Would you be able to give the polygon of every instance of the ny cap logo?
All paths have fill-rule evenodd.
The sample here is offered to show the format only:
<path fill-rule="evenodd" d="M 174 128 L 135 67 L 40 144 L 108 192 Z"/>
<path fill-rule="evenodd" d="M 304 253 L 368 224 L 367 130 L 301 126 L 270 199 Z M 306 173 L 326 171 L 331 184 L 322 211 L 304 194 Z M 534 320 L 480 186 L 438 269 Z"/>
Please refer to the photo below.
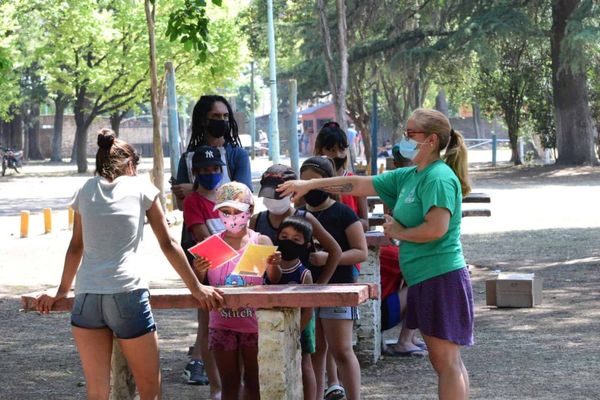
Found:
<path fill-rule="evenodd" d="M 211 150 L 207 150 L 205 153 L 205 157 L 208 158 L 214 158 L 214 155 L 212 151 Z"/>

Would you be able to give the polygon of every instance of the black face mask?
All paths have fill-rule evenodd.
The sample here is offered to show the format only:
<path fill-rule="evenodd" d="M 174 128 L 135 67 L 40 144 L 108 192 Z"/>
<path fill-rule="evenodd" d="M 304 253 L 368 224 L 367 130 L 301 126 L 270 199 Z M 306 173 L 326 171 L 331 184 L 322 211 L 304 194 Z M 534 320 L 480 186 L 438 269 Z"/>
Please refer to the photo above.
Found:
<path fill-rule="evenodd" d="M 347 159 L 347 156 L 342 158 L 338 157 L 333 158 L 336 170 L 340 170 L 339 169 L 344 167 Z"/>
<path fill-rule="evenodd" d="M 216 138 L 220 138 L 230 131 L 229 121 L 225 120 L 208 119 L 207 132 L 212 136 Z"/>
<path fill-rule="evenodd" d="M 293 241 L 288 239 L 278 240 L 277 243 L 278 249 L 281 253 L 282 260 L 289 261 L 293 260 L 297 258 L 301 258 L 305 257 L 308 250 L 306 245 L 297 243 Z"/>
<path fill-rule="evenodd" d="M 323 202 L 329 198 L 329 194 L 323 190 L 315 189 L 316 190 L 311 190 L 307 193 L 304 196 L 306 203 L 312 207 L 316 207 L 323 203 Z"/>

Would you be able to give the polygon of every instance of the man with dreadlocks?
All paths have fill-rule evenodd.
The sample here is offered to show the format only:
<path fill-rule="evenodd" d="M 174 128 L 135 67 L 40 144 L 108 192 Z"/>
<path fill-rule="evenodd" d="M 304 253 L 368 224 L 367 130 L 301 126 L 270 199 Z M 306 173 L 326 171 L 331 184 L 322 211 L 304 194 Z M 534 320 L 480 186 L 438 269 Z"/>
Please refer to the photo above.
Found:
<path fill-rule="evenodd" d="M 192 118 L 192 135 L 186 151 L 179 162 L 176 183 L 172 188 L 180 206 L 184 197 L 193 191 L 191 167 L 193 154 L 198 146 L 206 145 L 218 148 L 225 164 L 221 184 L 231 181 L 237 181 L 245 184 L 252 190 L 250 160 L 247 151 L 243 149 L 238 133 L 238 128 L 230 105 L 224 97 L 216 95 L 206 95 L 201 97 L 194 107 Z"/>
<path fill-rule="evenodd" d="M 252 189 L 250 161 L 247 151 L 242 147 L 238 132 L 238 128 L 231 106 L 224 97 L 216 95 L 206 95 L 201 97 L 194 107 L 192 118 L 192 135 L 186 151 L 179 161 L 176 182 L 171 188 L 177 203 L 178 208 L 182 209 L 183 199 L 193 192 L 193 184 L 192 161 L 195 151 L 202 146 L 210 146 L 218 149 L 222 163 L 222 177 L 220 185 L 231 181 L 241 182 Z M 220 398 L 220 382 L 214 359 L 207 346 L 208 332 L 208 313 L 198 308 L 198 325 L 196 341 L 191 352 L 191 360 L 184 369 L 184 373 L 189 384 L 203 385 L 211 384 L 211 398 Z M 195 244 L 194 240 L 189 234 L 187 229 L 182 230 L 182 247 L 186 249 Z M 186 253 L 191 264 L 190 255 Z"/>

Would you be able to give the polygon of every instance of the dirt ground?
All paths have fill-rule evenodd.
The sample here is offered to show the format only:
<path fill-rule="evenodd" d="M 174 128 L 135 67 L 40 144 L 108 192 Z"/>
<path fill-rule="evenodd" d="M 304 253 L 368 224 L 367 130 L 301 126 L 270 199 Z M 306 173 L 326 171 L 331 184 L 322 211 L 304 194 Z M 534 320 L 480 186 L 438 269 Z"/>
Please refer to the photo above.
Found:
<path fill-rule="evenodd" d="M 553 167 L 516 168 L 505 166 L 492 169 L 482 164 L 473 166 L 474 190 L 492 194 L 492 218 L 466 218 L 463 223 L 463 240 L 466 259 L 471 266 L 476 308 L 476 345 L 463 350 L 463 360 L 470 374 L 472 399 L 600 399 L 600 246 L 600 215 L 597 204 L 600 193 L 600 168 L 582 168 L 560 169 Z M 43 235 L 34 235 L 26 245 L 7 224 L 15 222 L 10 215 L 0 219 L 0 373 L 0 399 L 79 399 L 85 397 L 84 381 L 78 357 L 69 329 L 69 317 L 66 313 L 47 316 L 19 312 L 19 294 L 58 284 L 61 267 L 60 262 L 68 241 L 68 231 L 59 231 L 52 242 Z M 363 399 L 436 399 L 435 373 L 424 358 L 384 358 L 376 365 L 362 368 Z M 207 388 L 185 385 L 181 376 L 188 346 L 193 342 L 195 311 L 159 311 L 155 313 L 159 328 L 165 399 L 202 399 L 207 397 Z M 528 309 L 498 309 L 485 306 L 485 279 L 493 276 L 494 270 L 532 272 L 544 279 L 543 305 Z M 151 280 L 156 284 L 174 283 L 173 274 Z M 4 196 L 6 187 L 0 182 L 0 198 Z M 46 263 L 48 256 L 57 262 Z"/>

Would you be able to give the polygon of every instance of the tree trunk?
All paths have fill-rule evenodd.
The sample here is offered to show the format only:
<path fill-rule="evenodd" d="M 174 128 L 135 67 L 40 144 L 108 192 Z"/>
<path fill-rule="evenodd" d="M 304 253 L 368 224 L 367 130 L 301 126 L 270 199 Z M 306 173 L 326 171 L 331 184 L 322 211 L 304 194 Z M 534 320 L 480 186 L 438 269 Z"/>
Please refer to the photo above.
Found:
<path fill-rule="evenodd" d="M 88 171 L 87 152 L 87 143 L 88 129 L 91 123 L 91 118 L 86 119 L 83 115 L 79 116 L 75 115 L 76 127 L 76 131 L 75 135 L 76 139 L 76 160 L 78 173 L 84 173 Z"/>
<path fill-rule="evenodd" d="M 62 135 L 64 116 L 64 111 L 67 103 L 62 93 L 58 93 L 54 101 L 55 105 L 54 125 L 53 129 L 52 148 L 51 161 L 58 162 L 62 162 Z"/>
<path fill-rule="evenodd" d="M 10 113 L 13 117 L 10 122 L 6 123 L 5 128 L 6 128 L 5 137 L 7 141 L 2 143 L 3 146 L 18 150 L 24 150 L 23 119 L 21 113 L 21 109 L 15 106 Z"/>
<path fill-rule="evenodd" d="M 25 134 L 27 135 L 28 143 L 28 159 L 33 160 L 43 160 L 44 158 L 41 153 L 40 144 L 40 122 L 39 124 L 40 110 L 39 103 L 36 101 L 32 101 L 29 105 L 29 107 L 27 115 L 26 130 Z"/>
<path fill-rule="evenodd" d="M 323 36 L 325 65 L 331 93 L 336 112 L 336 119 L 342 129 L 346 131 L 347 127 L 346 118 L 346 100 L 348 73 L 347 29 L 345 0 L 336 0 L 338 35 L 338 45 L 337 52 L 339 59 L 339 77 L 334 61 L 333 50 L 327 16 L 327 9 L 325 0 L 317 0 L 317 5 L 319 16 L 321 32 Z"/>
<path fill-rule="evenodd" d="M 552 7 L 552 16 L 553 20 L 551 42 L 552 70 L 555 114 L 556 118 L 556 133 L 558 156 L 555 164 L 562 165 L 576 165 L 597 164 L 597 159 L 594 153 L 594 127 L 589 106 L 585 67 L 580 69 L 573 65 L 569 65 L 569 61 L 564 58 L 562 46 L 568 34 L 566 30 L 568 21 L 580 4 L 580 0 L 554 0 Z M 580 47 L 579 51 L 583 53 L 584 49 Z"/>
<path fill-rule="evenodd" d="M 348 60 L 347 37 L 347 30 L 346 9 L 345 0 L 337 0 L 336 4 L 338 28 L 338 53 L 340 65 L 340 77 L 338 97 L 338 103 L 336 110 L 338 122 L 343 130 L 347 131 L 347 111 L 346 100 L 348 76 Z"/>
<path fill-rule="evenodd" d="M 156 58 L 155 35 L 155 7 L 149 0 L 145 0 L 145 12 L 148 31 L 149 47 L 149 56 L 151 87 L 151 101 L 153 121 L 153 160 L 152 179 L 154 184 L 160 191 L 159 197 L 164 211 L 166 208 L 166 200 L 164 194 L 164 166 L 162 144 L 160 128 L 160 115 L 157 71 Z"/>
<path fill-rule="evenodd" d="M 445 92 L 443 88 L 441 88 L 438 93 L 436 97 L 436 102 L 435 109 L 442 113 L 443 114 L 447 117 L 448 117 L 448 105 Z"/>
<path fill-rule="evenodd" d="M 77 162 L 77 144 L 78 140 L 77 139 L 77 134 L 76 136 L 75 134 L 74 139 L 72 146 L 70 158 L 70 164 L 76 164 Z"/>
<path fill-rule="evenodd" d="M 86 112 L 89 108 L 89 100 L 86 95 L 87 88 L 84 86 L 76 89 L 76 96 L 73 109 L 76 126 L 75 141 L 74 146 L 78 173 L 82 173 L 87 172 L 88 167 L 87 158 L 87 132 L 90 125 L 94 118 L 93 115 L 86 116 Z"/>
<path fill-rule="evenodd" d="M 509 141 L 511 149 L 511 161 L 516 165 L 521 165 L 522 161 L 519 154 L 518 146 L 519 124 L 519 116 L 514 114 L 509 110 L 504 110 L 505 117 L 505 121 L 507 125 L 508 131 Z"/>
<path fill-rule="evenodd" d="M 480 139 L 484 137 L 483 131 L 483 127 L 481 117 L 481 113 L 480 108 L 477 102 L 473 102 L 472 105 L 472 109 L 474 129 L 476 136 L 477 139 Z"/>
<path fill-rule="evenodd" d="M 120 133 L 120 125 L 126 113 L 124 112 L 116 111 L 110 115 L 110 122 L 111 128 L 117 137 L 119 137 Z"/>

